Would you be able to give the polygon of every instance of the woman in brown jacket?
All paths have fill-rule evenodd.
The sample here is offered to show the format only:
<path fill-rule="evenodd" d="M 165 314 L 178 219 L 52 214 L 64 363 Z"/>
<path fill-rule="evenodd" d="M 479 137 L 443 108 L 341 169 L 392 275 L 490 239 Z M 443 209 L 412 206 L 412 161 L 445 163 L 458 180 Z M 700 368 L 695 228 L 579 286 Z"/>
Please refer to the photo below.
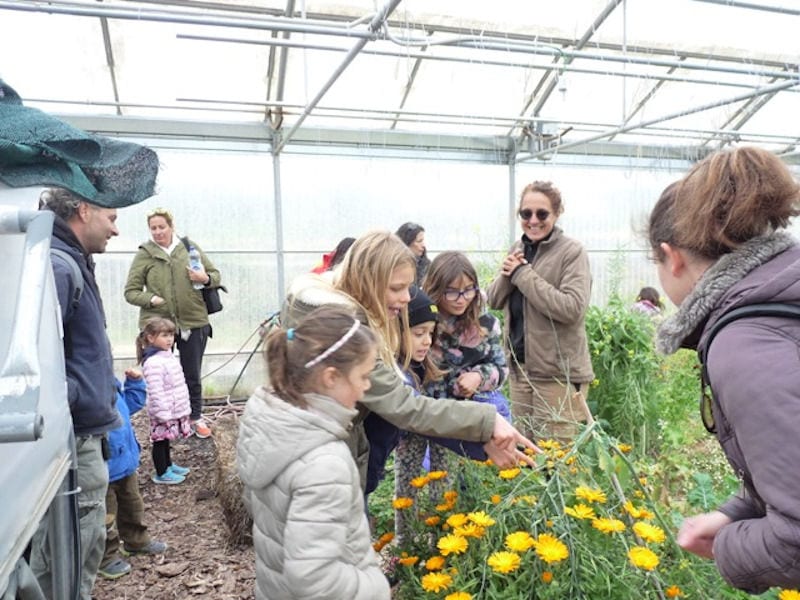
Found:
<path fill-rule="evenodd" d="M 585 329 L 585 314 L 589 305 L 591 282 L 588 254 L 580 243 L 564 235 L 556 223 L 563 210 L 561 194 L 550 182 L 536 181 L 523 188 L 518 210 L 523 236 L 512 247 L 502 264 L 499 274 L 487 289 L 488 306 L 504 310 L 504 334 L 509 366 L 512 413 L 518 426 L 526 435 L 569 442 L 578 432 L 578 423 L 589 417 L 586 401 L 589 383 L 594 379 Z"/>

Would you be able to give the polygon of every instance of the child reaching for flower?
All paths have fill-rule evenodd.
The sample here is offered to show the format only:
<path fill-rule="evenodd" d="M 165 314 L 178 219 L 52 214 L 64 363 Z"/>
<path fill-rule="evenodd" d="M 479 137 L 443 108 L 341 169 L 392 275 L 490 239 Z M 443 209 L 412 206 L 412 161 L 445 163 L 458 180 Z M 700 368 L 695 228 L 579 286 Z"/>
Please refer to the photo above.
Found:
<path fill-rule="evenodd" d="M 448 448 L 459 446 L 458 453 L 482 460 L 486 458 L 480 444 L 421 436 L 410 432 L 402 432 L 395 453 L 395 494 L 398 499 L 403 498 L 417 499 L 421 472 L 426 453 L 429 458 L 432 469 L 442 472 L 447 470 Z M 430 351 L 436 332 L 438 317 L 438 308 L 424 292 L 416 290 L 408 306 L 409 337 L 408 348 L 402 343 L 398 358 L 398 362 L 405 375 L 406 383 L 418 391 L 441 379 L 444 374 L 431 360 Z M 410 520 L 414 517 L 409 515 L 407 508 L 402 508 L 402 501 L 395 511 L 395 532 L 398 545 L 403 549 L 411 540 Z M 444 481 L 425 478 L 431 498 L 440 498 L 444 491 Z"/>
<path fill-rule="evenodd" d="M 174 323 L 167 318 L 155 317 L 147 321 L 137 339 L 137 360 L 141 365 L 147 389 L 147 411 L 150 418 L 150 436 L 152 443 L 152 456 L 156 472 L 152 477 L 153 482 L 160 484 L 181 484 L 184 480 L 190 469 L 172 463 L 170 452 L 170 440 L 189 437 L 191 432 L 190 414 L 191 410 L 189 394 L 180 361 L 172 352 L 176 328 Z"/>
<path fill-rule="evenodd" d="M 370 538 L 357 467 L 347 444 L 357 404 L 370 386 L 370 375 L 376 363 L 377 345 L 373 332 L 356 319 L 353 311 L 345 307 L 323 306 L 310 313 L 294 328 L 273 330 L 267 338 L 266 355 L 271 387 L 259 387 L 247 403 L 241 422 L 237 449 L 239 473 L 245 487 L 243 499 L 253 519 L 253 537 L 256 550 L 256 599 L 389 600 L 389 585 L 380 568 Z"/>

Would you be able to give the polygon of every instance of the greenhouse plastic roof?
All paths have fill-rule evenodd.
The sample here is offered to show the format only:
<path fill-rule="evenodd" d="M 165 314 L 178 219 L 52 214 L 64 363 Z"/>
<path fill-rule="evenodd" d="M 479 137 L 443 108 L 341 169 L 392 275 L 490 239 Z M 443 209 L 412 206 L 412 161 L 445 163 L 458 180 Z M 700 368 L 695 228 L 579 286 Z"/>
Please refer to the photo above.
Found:
<path fill-rule="evenodd" d="M 504 163 L 547 159 L 570 153 L 695 159 L 731 143 L 757 144 L 798 163 L 800 99 L 800 5 L 794 0 L 551 0 L 427 0 L 335 1 L 269 0 L 75 1 L 0 0 L 0 76 L 18 91 L 27 104 L 60 115 L 85 128 L 108 133 L 264 140 L 279 152 L 295 144 L 372 146 L 481 151 Z"/>

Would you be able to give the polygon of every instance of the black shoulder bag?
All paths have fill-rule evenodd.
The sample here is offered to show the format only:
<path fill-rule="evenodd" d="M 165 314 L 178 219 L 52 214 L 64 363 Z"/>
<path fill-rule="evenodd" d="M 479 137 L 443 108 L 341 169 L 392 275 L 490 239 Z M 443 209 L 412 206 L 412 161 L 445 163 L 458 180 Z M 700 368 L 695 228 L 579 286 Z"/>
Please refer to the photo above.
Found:
<path fill-rule="evenodd" d="M 220 289 L 227 292 L 227 289 L 222 285 L 214 287 L 210 286 L 204 286 L 201 290 L 208 315 L 222 311 L 223 307 L 219 293 Z M 180 238 L 187 250 L 187 252 L 190 251 L 190 243 L 187 237 Z"/>

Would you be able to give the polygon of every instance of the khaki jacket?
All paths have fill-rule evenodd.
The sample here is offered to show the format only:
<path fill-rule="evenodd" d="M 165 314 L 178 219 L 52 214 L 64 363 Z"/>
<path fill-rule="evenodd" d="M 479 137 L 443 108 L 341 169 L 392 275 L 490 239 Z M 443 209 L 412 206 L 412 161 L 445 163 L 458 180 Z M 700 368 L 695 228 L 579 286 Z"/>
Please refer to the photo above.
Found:
<path fill-rule="evenodd" d="M 363 422 L 366 415 L 373 411 L 400 429 L 423 435 L 450 438 L 476 442 L 485 442 L 491 439 L 497 414 L 493 405 L 464 400 L 436 399 L 421 395 L 416 395 L 411 387 L 404 384 L 399 371 L 395 365 L 387 365 L 379 359 L 370 376 L 371 386 L 358 406 L 359 411 L 347 442 L 359 468 L 362 488 L 365 487 L 369 445 L 365 432 Z M 289 291 L 281 313 L 282 327 L 294 327 L 303 317 L 314 309 L 324 304 L 352 305 L 352 301 L 316 276 L 301 276 L 294 281 Z M 363 316 L 362 324 L 368 320 Z"/>
<path fill-rule="evenodd" d="M 183 244 L 179 243 L 169 255 L 151 240 L 140 245 L 129 271 L 124 292 L 125 301 L 140 308 L 139 328 L 151 317 L 162 317 L 171 319 L 181 329 L 194 329 L 202 327 L 209 323 L 208 315 L 201 290 L 194 289 L 186 270 L 189 263 L 188 252 Z M 221 275 L 202 250 L 195 245 L 200 253 L 203 266 L 211 280 L 209 287 L 218 287 L 221 282 Z M 150 306 L 150 300 L 155 295 L 165 298 L 165 303 L 157 307 Z"/>
<path fill-rule="evenodd" d="M 510 355 L 509 338 L 510 315 L 509 298 L 515 287 L 523 294 L 525 301 L 523 308 L 525 332 L 525 372 L 533 380 L 548 380 L 552 378 L 571 383 L 585 383 L 594 380 L 585 327 L 585 315 L 589 305 L 591 286 L 591 274 L 587 252 L 579 242 L 564 235 L 560 228 L 554 228 L 551 238 L 540 243 L 532 263 L 517 268 L 510 277 L 499 275 L 487 288 L 487 302 L 492 309 L 504 309 L 504 328 L 506 347 Z M 522 242 L 517 240 L 508 253 L 522 250 Z M 513 356 L 509 356 L 509 364 L 514 362 Z"/>

